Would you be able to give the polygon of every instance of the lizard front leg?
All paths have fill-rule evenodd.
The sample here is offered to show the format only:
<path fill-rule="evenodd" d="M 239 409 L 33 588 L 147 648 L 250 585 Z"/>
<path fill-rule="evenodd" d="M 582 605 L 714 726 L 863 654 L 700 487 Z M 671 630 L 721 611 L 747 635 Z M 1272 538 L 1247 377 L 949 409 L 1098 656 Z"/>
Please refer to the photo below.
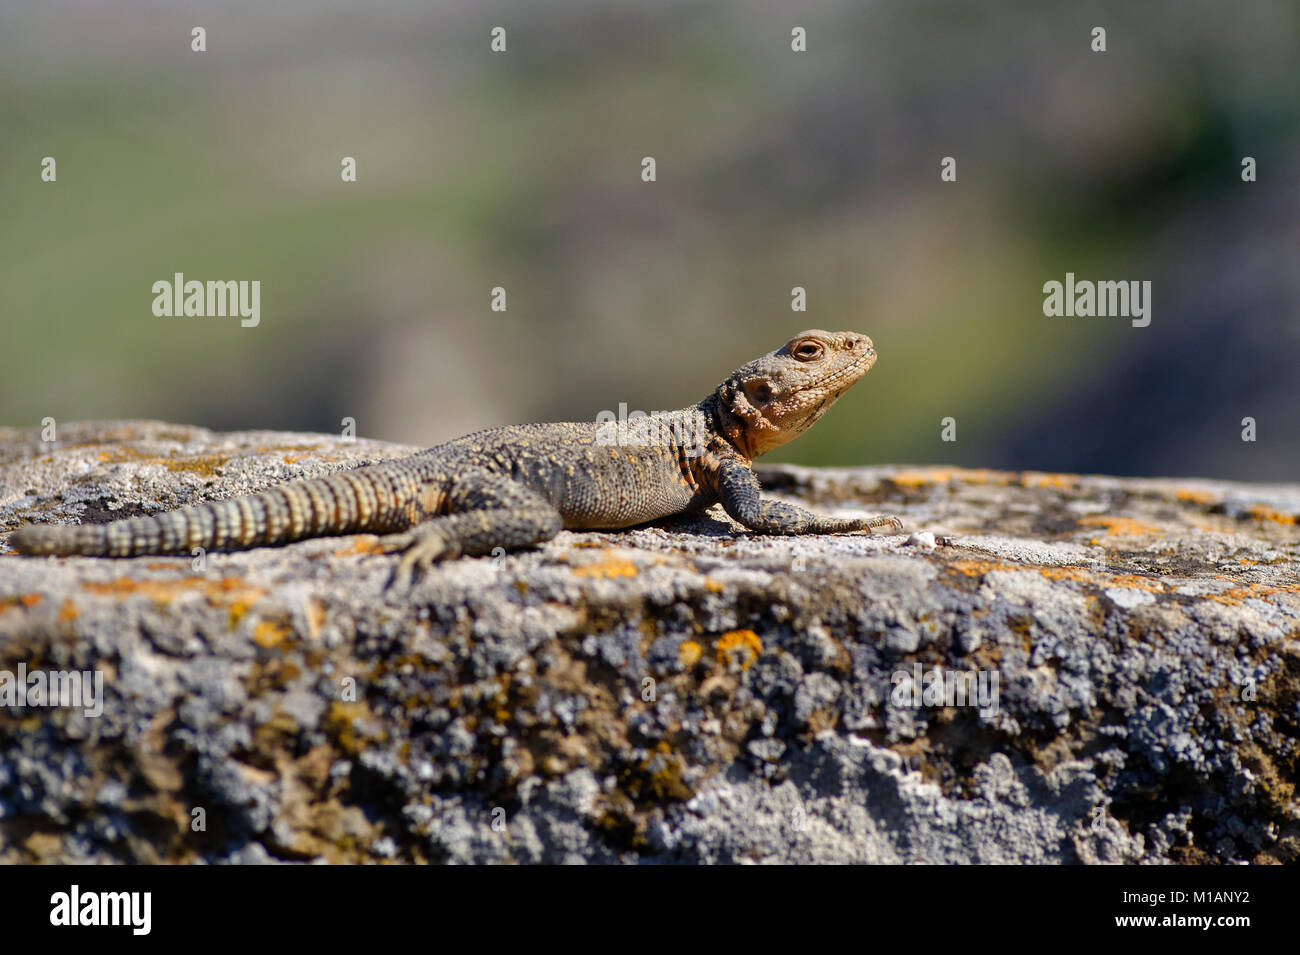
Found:
<path fill-rule="evenodd" d="M 719 501 L 730 516 L 753 531 L 766 534 L 819 534 L 852 532 L 886 526 L 898 533 L 903 527 L 901 520 L 890 515 L 871 518 L 837 518 L 815 513 L 796 505 L 763 499 L 759 482 L 751 469 L 737 461 L 727 461 L 720 466 L 717 481 Z"/>
<path fill-rule="evenodd" d="M 552 539 L 562 528 L 562 517 L 551 504 L 534 491 L 507 478 L 482 472 L 473 472 L 457 478 L 446 499 L 448 514 L 431 518 L 405 532 L 380 538 L 380 546 L 385 552 L 402 551 L 403 555 L 386 586 L 409 586 L 416 574 L 428 569 L 433 563 L 462 556 L 478 556 L 491 553 L 498 547 L 509 551 Z"/>

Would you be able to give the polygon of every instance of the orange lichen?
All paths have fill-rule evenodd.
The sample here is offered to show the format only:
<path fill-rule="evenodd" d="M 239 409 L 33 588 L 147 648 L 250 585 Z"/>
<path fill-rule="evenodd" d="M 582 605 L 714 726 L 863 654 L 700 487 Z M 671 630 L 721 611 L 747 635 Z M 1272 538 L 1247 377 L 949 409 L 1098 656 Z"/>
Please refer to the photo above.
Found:
<path fill-rule="evenodd" d="M 1040 569 L 1040 573 L 1045 577 L 1052 580 L 1070 580 L 1091 582 L 1096 579 L 1096 574 L 1081 568 L 1067 567 L 1045 567 Z"/>
<path fill-rule="evenodd" d="M 1063 490 L 1073 489 L 1078 483 L 1078 475 L 1052 473 L 1032 472 L 1021 472 L 1021 484 L 1028 488 L 1053 488 Z"/>
<path fill-rule="evenodd" d="M 695 665 L 700 659 L 702 655 L 702 649 L 699 643 L 695 641 L 685 641 L 679 645 L 678 654 L 678 658 L 681 665 L 685 668 L 689 668 Z"/>
<path fill-rule="evenodd" d="M 332 556 L 339 557 L 365 556 L 383 553 L 379 545 L 379 539 L 377 535 L 363 534 L 357 536 L 344 548 L 332 552 Z"/>
<path fill-rule="evenodd" d="M 896 485 L 906 487 L 917 487 L 929 484 L 949 482 L 953 476 L 951 471 L 943 470 L 930 470 L 926 471 L 905 471 L 891 476 L 887 479 Z"/>
<path fill-rule="evenodd" d="M 41 594 L 24 594 L 18 596 L 0 599 L 0 613 L 12 608 L 20 606 L 29 609 L 39 603 L 43 599 Z"/>
<path fill-rule="evenodd" d="M 1106 528 L 1108 535 L 1123 536 L 1132 536 L 1146 534 L 1159 534 L 1164 533 L 1159 528 L 1124 517 L 1114 517 L 1102 515 L 1094 515 L 1078 519 L 1077 524 L 1085 526 L 1101 526 Z"/>
<path fill-rule="evenodd" d="M 363 750 L 367 738 L 384 739 L 387 734 L 381 730 L 376 733 L 371 725 L 371 713 L 363 703 L 334 701 L 330 705 L 324 716 L 323 725 L 327 733 L 334 737 L 345 752 L 355 754 Z"/>
<path fill-rule="evenodd" d="M 1300 584 L 1275 585 L 1251 584 L 1246 586 L 1234 588 L 1217 593 L 1204 595 L 1208 599 L 1229 606 L 1237 606 L 1246 599 L 1257 599 L 1276 594 L 1283 594 L 1300 593 Z"/>
<path fill-rule="evenodd" d="M 1137 589 L 1155 593 L 1163 593 L 1167 590 L 1163 584 L 1150 578 L 1134 575 L 1118 575 L 1076 567 L 1047 567 L 1040 570 L 1041 574 L 1051 580 L 1069 580 L 1128 589 Z"/>
<path fill-rule="evenodd" d="M 955 561 L 948 565 L 951 569 L 971 577 L 977 577 L 993 571 L 1002 570 L 1023 569 L 1004 562 L 991 560 L 976 560 L 968 559 Z"/>
<path fill-rule="evenodd" d="M 266 649 L 272 648 L 279 644 L 290 632 L 288 627 L 269 621 L 260 621 L 255 627 L 253 637 L 254 642 Z"/>
<path fill-rule="evenodd" d="M 78 617 L 78 611 L 70 599 L 65 599 L 62 604 L 58 615 L 58 619 L 65 622 L 73 620 Z"/>
<path fill-rule="evenodd" d="M 718 639 L 715 652 L 719 662 L 725 665 L 736 659 L 740 662 L 742 669 L 748 669 L 762 652 L 762 641 L 753 630 L 733 630 L 724 634 Z"/>
<path fill-rule="evenodd" d="M 1015 472 L 987 469 L 941 468 L 928 468 L 901 471 L 885 479 L 899 487 L 912 488 L 955 481 L 968 484 L 1020 485 L 1026 487 L 1045 487 L 1068 489 L 1075 487 L 1079 479 L 1077 475 L 1039 472 Z"/>
<path fill-rule="evenodd" d="M 1142 590 L 1153 593 L 1166 593 L 1166 586 L 1158 581 L 1145 577 L 1133 575 L 1114 575 L 1107 578 L 1109 584 L 1116 587 Z"/>
<path fill-rule="evenodd" d="M 1183 489 L 1176 492 L 1177 499 L 1184 502 L 1204 505 L 1212 503 L 1215 499 L 1214 495 L 1210 492 L 1197 490 Z"/>
<path fill-rule="evenodd" d="M 205 476 L 214 476 L 226 465 L 228 458 L 224 455 L 211 455 L 182 459 L 168 459 L 160 462 L 171 472 L 192 472 Z"/>
<path fill-rule="evenodd" d="M 639 573 L 636 565 L 624 559 L 613 557 L 609 557 L 602 560 L 573 568 L 572 572 L 575 576 L 608 579 L 624 577 L 634 577 Z"/>
<path fill-rule="evenodd" d="M 238 624 L 251 607 L 251 603 L 240 601 L 235 601 L 228 608 L 228 627 L 233 630 Z"/>
<path fill-rule="evenodd" d="M 1249 509 L 1249 514 L 1255 520 L 1275 522 L 1279 524 L 1288 525 L 1296 524 L 1298 519 L 1296 515 L 1289 514 L 1261 506 L 1254 506 Z"/>
<path fill-rule="evenodd" d="M 190 576 L 171 580 L 136 580 L 124 577 L 105 582 L 85 582 L 80 585 L 87 591 L 107 595 L 125 596 L 133 594 L 142 594 L 162 599 L 167 599 L 188 592 L 199 591 L 211 597 L 228 597 L 232 599 L 247 595 L 255 595 L 252 599 L 260 598 L 268 592 L 263 588 L 253 587 L 237 576 L 213 579 L 197 576 Z"/>

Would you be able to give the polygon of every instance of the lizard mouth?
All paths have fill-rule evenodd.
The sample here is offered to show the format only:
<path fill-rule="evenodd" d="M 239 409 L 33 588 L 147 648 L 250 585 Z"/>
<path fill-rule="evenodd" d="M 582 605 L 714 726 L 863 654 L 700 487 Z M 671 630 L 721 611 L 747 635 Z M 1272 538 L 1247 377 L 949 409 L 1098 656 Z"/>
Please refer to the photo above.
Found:
<path fill-rule="evenodd" d="M 863 374 L 874 364 L 877 354 L 873 348 L 837 371 L 813 383 L 809 388 L 823 388 L 851 375 L 859 368 L 865 364 L 867 366 L 861 370 Z M 855 379 L 861 375 L 853 375 L 851 381 Z"/>

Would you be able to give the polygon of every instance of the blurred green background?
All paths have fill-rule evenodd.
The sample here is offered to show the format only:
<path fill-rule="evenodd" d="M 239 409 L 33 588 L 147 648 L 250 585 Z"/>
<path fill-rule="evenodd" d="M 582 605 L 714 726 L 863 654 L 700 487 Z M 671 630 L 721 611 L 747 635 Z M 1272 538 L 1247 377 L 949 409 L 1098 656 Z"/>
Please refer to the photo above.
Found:
<path fill-rule="evenodd" d="M 363 436 L 427 445 L 482 427 L 532 420 L 593 420 L 600 409 L 672 409 L 699 399 L 730 370 L 808 327 L 863 330 L 876 340 L 880 363 L 816 428 L 773 458 L 820 464 L 945 462 L 980 466 L 1294 480 L 1300 472 L 1300 11 L 1294 0 L 1111 2 L 629 2 L 128 2 L 0 2 L 0 424 L 143 416 L 228 429 L 281 428 L 336 432 L 349 415 Z M 1120 319 L 1043 317 L 1043 284 L 1070 271 L 1081 278 L 1153 281 L 1152 325 L 1141 330 Z M 261 280 L 261 323 L 153 316 L 151 284 L 180 270 L 189 278 Z M 808 288 L 808 312 L 791 313 L 790 289 Z M 357 157 L 359 181 L 340 181 L 341 157 Z M 790 51 L 791 27 L 807 28 L 808 53 Z M 1106 27 L 1108 52 L 1091 52 L 1091 27 Z M 641 157 L 656 157 L 658 182 L 641 182 Z M 940 182 L 942 157 L 956 157 L 958 182 Z M 207 29 L 207 53 L 190 52 L 192 27 Z M 507 29 L 507 52 L 489 51 L 492 27 Z M 42 157 L 57 159 L 57 183 L 40 181 Z M 492 287 L 508 290 L 508 312 L 490 310 Z M 1259 181 L 1242 183 L 1240 162 L 1256 157 Z M 957 442 L 939 440 L 943 417 L 957 418 Z M 1240 440 L 1244 416 L 1257 419 L 1258 441 Z"/>

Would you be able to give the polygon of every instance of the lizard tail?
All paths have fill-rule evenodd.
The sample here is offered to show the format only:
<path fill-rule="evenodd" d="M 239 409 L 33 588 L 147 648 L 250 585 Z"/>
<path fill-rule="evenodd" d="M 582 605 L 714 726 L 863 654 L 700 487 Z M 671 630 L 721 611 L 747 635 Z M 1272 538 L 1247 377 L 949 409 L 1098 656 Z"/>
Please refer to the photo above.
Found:
<path fill-rule="evenodd" d="M 411 474 L 385 472 L 374 468 L 361 468 L 320 478 L 295 481 L 229 500 L 198 505 L 159 514 L 96 525 L 29 525 L 14 531 L 9 542 L 19 553 L 31 555 L 75 555 L 125 557 L 191 553 L 197 548 L 208 550 L 238 550 L 320 536 L 362 532 L 385 532 L 407 528 L 422 514 L 419 484 Z"/>

